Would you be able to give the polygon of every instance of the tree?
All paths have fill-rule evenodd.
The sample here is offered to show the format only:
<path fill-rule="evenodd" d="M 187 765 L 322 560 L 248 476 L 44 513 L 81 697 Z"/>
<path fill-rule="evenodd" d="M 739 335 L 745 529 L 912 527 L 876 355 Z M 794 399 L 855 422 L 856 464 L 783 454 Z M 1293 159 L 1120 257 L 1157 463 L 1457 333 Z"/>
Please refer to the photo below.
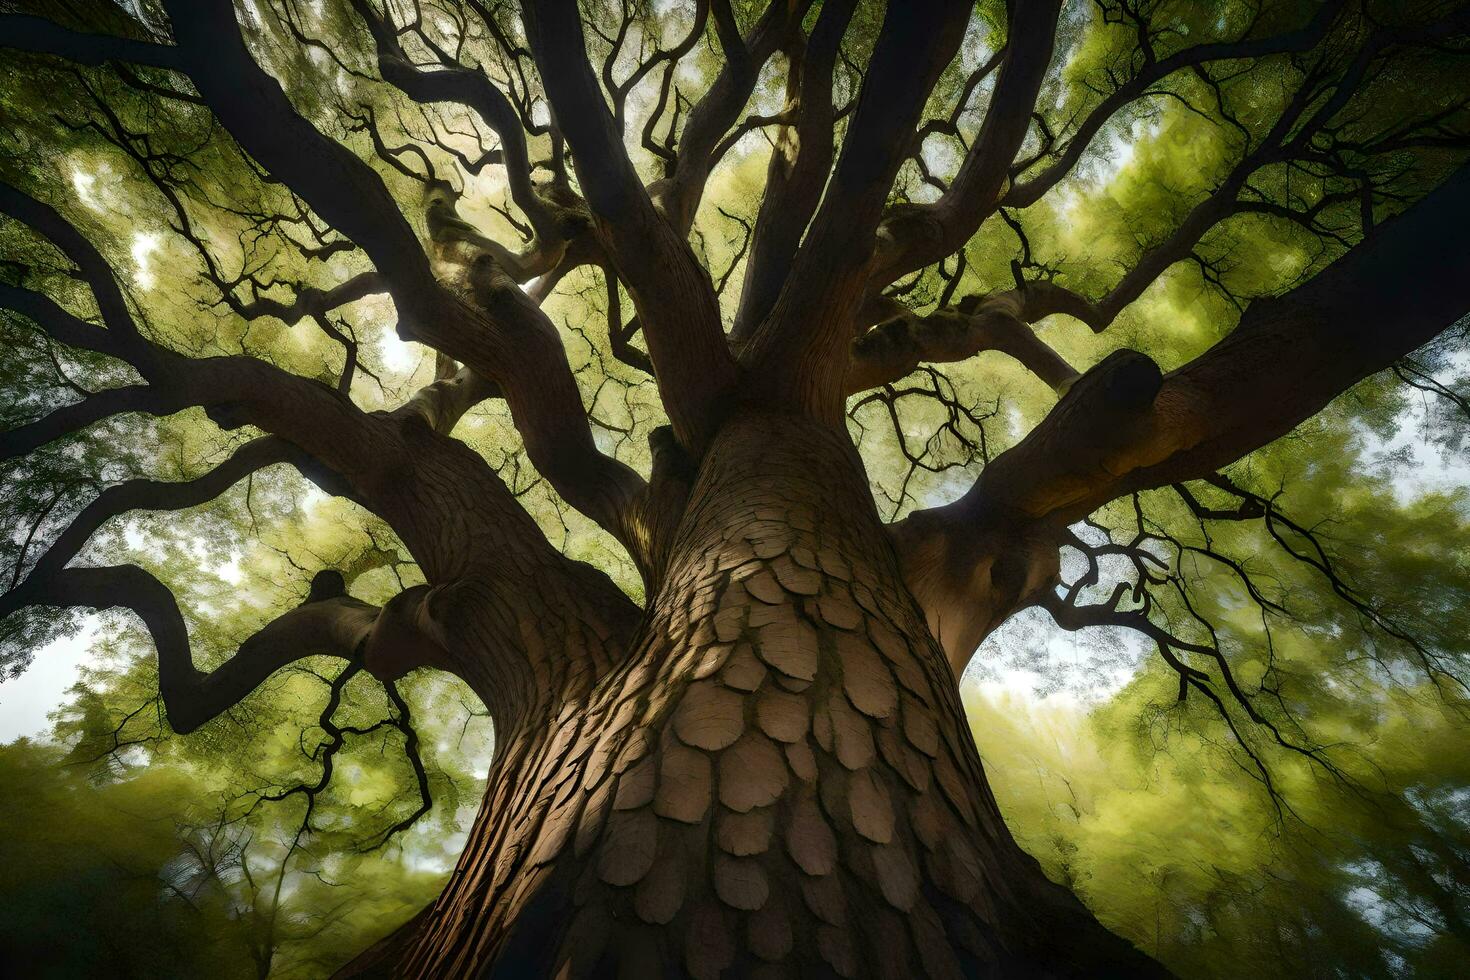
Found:
<path fill-rule="evenodd" d="M 315 655 L 345 660 L 321 725 L 338 748 L 352 732 L 331 721 L 348 681 L 376 678 L 410 760 L 419 758 L 401 679 L 424 667 L 455 674 L 485 706 L 498 741 L 481 810 L 449 886 L 418 916 L 344 968 L 344 975 L 642 975 L 828 971 L 847 976 L 1162 973 L 1043 873 L 1006 831 L 966 725 L 955 681 L 984 637 L 1019 611 L 1040 606 L 1067 629 L 1106 624 L 1141 631 L 1177 677 L 1177 701 L 1205 702 L 1229 728 L 1250 770 L 1283 807 L 1263 742 L 1344 779 L 1343 765 L 1295 714 L 1274 674 L 1243 680 L 1179 570 L 1196 558 L 1233 566 L 1264 618 L 1287 610 L 1222 551 L 1176 528 L 1219 521 L 1257 523 L 1381 641 L 1384 669 L 1417 668 L 1445 699 L 1462 699 L 1457 641 L 1413 631 L 1349 581 L 1325 536 L 1225 466 L 1286 434 L 1380 371 L 1464 406 L 1418 350 L 1466 315 L 1469 96 L 1463 83 L 1470 13 L 1458 4 L 1201 4 L 919 3 L 621 4 L 252 4 L 177 0 L 124 13 L 99 2 L 0 17 L 16 75 L 0 204 L 9 254 L 0 295 L 16 345 L 5 383 L 20 396 L 2 451 L 13 471 L 14 575 L 0 602 L 15 670 L 50 628 L 44 608 L 126 609 L 150 633 L 167 721 L 180 734 L 219 723 L 274 674 Z M 246 483 L 243 508 L 257 523 L 256 482 L 290 488 L 284 467 L 356 507 L 375 558 L 299 571 L 311 585 L 223 657 L 218 636 L 195 658 L 205 616 L 141 563 L 110 561 L 92 536 L 128 513 L 198 508 Z M 1104 135 L 1129 122 L 1192 136 L 1194 157 L 1174 185 L 1157 180 L 1122 272 L 1068 256 L 1057 210 Z M 1166 373 L 1147 353 L 1111 341 L 1131 306 L 1183 268 L 1239 317 Z M 119 267 L 123 229 L 85 213 L 92 172 L 64 173 L 51 150 L 104 159 L 169 225 L 160 248 L 179 292 L 143 300 Z M 939 368 L 1004 353 L 1055 394 L 1055 405 L 992 458 L 982 410 Z M 950 471 L 943 439 L 913 451 L 905 405 L 920 400 L 986 462 L 950 502 L 913 509 L 915 473 Z M 398 336 L 434 351 L 433 376 L 408 393 L 383 382 L 362 332 L 381 329 L 386 296 Z M 890 417 L 905 472 L 885 524 L 859 451 L 873 408 Z M 623 553 L 638 579 L 625 585 L 552 544 L 549 523 Z M 712 196 L 724 163 L 742 169 L 770 143 L 760 199 L 744 211 Z M 1106 342 L 1082 371 L 1042 337 L 1042 323 L 1080 322 Z M 202 442 L 228 455 L 211 467 L 197 450 L 162 480 L 149 447 Z M 510 421 L 518 448 L 489 454 L 469 436 L 479 416 Z M 1137 571 L 1102 601 L 1085 601 L 1114 559 Z M 546 310 L 600 287 L 564 336 Z M 742 230 L 728 246 L 709 241 L 715 217 Z M 599 305 L 607 335 L 589 341 L 585 312 Z M 1064 550 L 1086 567 L 1059 589 Z M 282 330 L 306 319 L 322 336 L 308 340 Z M 481 175 L 505 181 L 502 207 Z"/>

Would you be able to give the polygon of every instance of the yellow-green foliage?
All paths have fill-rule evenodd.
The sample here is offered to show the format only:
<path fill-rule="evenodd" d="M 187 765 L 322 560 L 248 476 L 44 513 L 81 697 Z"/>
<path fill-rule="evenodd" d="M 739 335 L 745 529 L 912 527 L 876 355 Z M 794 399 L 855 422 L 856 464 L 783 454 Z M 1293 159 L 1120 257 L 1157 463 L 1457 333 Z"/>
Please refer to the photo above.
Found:
<path fill-rule="evenodd" d="M 1464 908 L 1465 821 L 1470 815 L 1470 750 L 1464 739 L 1464 723 L 1426 691 L 1378 690 L 1384 711 L 1367 727 L 1344 733 L 1365 740 L 1352 768 L 1356 784 L 1339 783 L 1301 763 L 1281 762 L 1275 771 L 1291 807 L 1284 815 L 1228 758 L 1221 732 L 1174 724 L 1138 729 L 1143 708 L 1175 684 L 1153 671 L 1090 713 L 1070 702 L 1028 703 L 1009 694 L 966 689 L 966 703 L 990 780 L 1013 832 L 1054 879 L 1075 890 L 1103 921 L 1186 977 L 1454 976 L 1468 949 L 1462 922 L 1445 922 L 1443 908 Z"/>

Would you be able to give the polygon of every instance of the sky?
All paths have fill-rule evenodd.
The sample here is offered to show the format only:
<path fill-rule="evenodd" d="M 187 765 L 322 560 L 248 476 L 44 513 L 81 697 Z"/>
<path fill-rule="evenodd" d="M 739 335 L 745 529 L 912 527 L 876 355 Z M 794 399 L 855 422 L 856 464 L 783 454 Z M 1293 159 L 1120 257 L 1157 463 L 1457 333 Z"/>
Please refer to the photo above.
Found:
<path fill-rule="evenodd" d="M 89 617 L 85 627 L 74 635 L 48 643 L 37 651 L 32 665 L 18 677 L 0 684 L 0 743 L 9 742 L 21 737 L 39 738 L 47 735 L 50 727 L 48 715 L 62 704 L 68 691 L 77 681 L 81 668 L 91 661 L 98 630 L 98 617 Z"/>

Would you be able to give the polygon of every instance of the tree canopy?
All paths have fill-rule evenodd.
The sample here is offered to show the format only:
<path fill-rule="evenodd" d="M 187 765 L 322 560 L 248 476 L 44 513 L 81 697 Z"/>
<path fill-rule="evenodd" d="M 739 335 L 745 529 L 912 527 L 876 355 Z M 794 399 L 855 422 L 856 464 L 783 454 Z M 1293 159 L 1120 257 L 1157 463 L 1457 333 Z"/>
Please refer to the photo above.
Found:
<path fill-rule="evenodd" d="M 857 444 L 910 585 L 958 677 L 997 796 L 1020 841 L 1112 927 L 1182 975 L 1450 975 L 1470 950 L 1470 764 L 1465 677 L 1470 648 L 1470 328 L 1464 219 L 1470 215 L 1470 8 L 1446 2 L 1169 2 L 899 4 L 624 0 L 526 5 L 390 0 L 129 3 L 5 4 L 0 139 L 0 455 L 4 468 L 0 674 L 20 675 L 44 645 L 101 618 L 97 655 L 55 717 L 54 740 L 1 746 L 4 952 L 64 977 L 118 962 L 152 973 L 166 948 L 176 974 L 321 976 L 410 916 L 442 886 L 473 816 L 515 676 L 468 677 L 420 635 L 432 589 L 462 571 L 452 543 L 470 535 L 511 557 L 493 583 L 520 601 L 563 588 L 606 636 L 625 627 L 660 582 L 664 484 L 683 481 L 738 375 L 773 403 L 832 415 Z M 1044 702 L 996 692 L 1018 676 L 1036 676 Z M 51 930 L 82 920 L 89 943 L 53 943 Z"/>

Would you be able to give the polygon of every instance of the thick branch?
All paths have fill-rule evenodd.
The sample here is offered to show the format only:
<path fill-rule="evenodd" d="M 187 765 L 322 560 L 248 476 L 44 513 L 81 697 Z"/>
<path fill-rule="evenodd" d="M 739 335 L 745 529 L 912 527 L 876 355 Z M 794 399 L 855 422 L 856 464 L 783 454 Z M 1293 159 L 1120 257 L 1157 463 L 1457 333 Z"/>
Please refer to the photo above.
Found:
<path fill-rule="evenodd" d="M 1069 521 L 1126 492 L 1202 477 L 1288 432 L 1352 385 L 1420 346 L 1470 310 L 1462 284 L 1470 273 L 1470 249 L 1458 247 L 1470 216 L 1470 168 L 1463 167 L 1435 191 L 1401 215 L 1381 224 L 1371 236 L 1313 279 L 1282 296 L 1253 302 L 1232 334 L 1198 358 L 1164 378 L 1140 353 L 1106 361 L 1093 371 L 1102 383 L 1077 387 L 1023 443 L 997 460 L 970 493 L 1008 501 L 1034 515 Z M 1090 432 L 1082 420 L 1109 417 L 1116 423 L 1106 435 Z"/>
<path fill-rule="evenodd" d="M 926 316 L 901 316 L 882 323 L 854 341 L 847 381 L 849 394 L 899 380 L 913 371 L 922 362 L 960 362 L 982 351 L 996 350 L 1014 358 L 1054 390 L 1063 390 L 1078 378 L 1078 372 L 1039 337 L 1023 317 L 1024 303 L 1016 295 L 1009 293 L 985 300 L 970 314 L 961 309 L 942 309 Z"/>
<path fill-rule="evenodd" d="M 194 667 L 186 625 L 171 591 L 152 575 L 134 564 L 91 568 L 71 568 L 29 580 L 0 597 L 0 619 L 26 606 L 79 606 L 102 610 L 120 607 L 133 611 L 149 630 L 157 650 L 160 691 L 172 728 L 181 734 L 191 732 L 240 701 L 277 669 L 311 655 L 328 655 L 351 659 L 357 656 L 378 617 L 378 608 L 343 595 L 308 603 L 279 617 L 244 642 L 236 654 L 214 671 L 206 673 Z"/>
<path fill-rule="evenodd" d="M 796 124 L 783 127 L 768 164 L 766 186 L 755 226 L 738 312 L 731 336 L 733 342 L 747 341 L 773 308 L 805 230 L 818 204 L 830 170 L 834 147 L 832 85 L 837 53 L 856 6 L 855 0 L 839 0 L 824 4 L 808 43 L 791 53 L 787 84 L 788 104 L 794 101 L 797 111 Z"/>
<path fill-rule="evenodd" d="M 626 283 L 638 310 L 665 406 L 680 442 L 692 450 L 705 444 L 735 378 L 735 365 L 724 340 L 718 303 L 707 273 L 699 265 L 685 238 L 656 210 L 638 178 L 587 58 L 581 21 L 575 0 L 549 0 L 525 8 L 526 25 L 548 97 L 574 156 L 577 176 L 620 278 Z"/>
<path fill-rule="evenodd" d="M 243 43 L 231 3 L 183 4 L 172 20 L 191 74 L 210 105 L 243 146 L 313 205 L 330 223 L 363 245 L 387 282 L 401 316 L 417 321 L 409 330 L 502 383 L 512 368 L 524 369 L 528 359 L 513 357 L 507 337 L 491 372 L 484 361 L 457 349 L 474 343 L 474 326 L 434 280 L 424 251 L 376 174 L 342 146 L 320 134 L 293 109 L 278 84 L 257 66 Z M 574 504 L 584 505 L 603 525 L 617 528 L 624 481 L 586 479 L 572 469 L 591 463 L 617 466 L 595 451 L 558 341 L 555 354 L 562 369 L 549 379 L 573 390 L 576 421 L 568 431 L 569 412 L 541 413 L 526 410 L 533 403 L 504 386 L 538 464 Z M 261 309 L 285 317 L 304 307 L 344 297 L 311 294 L 289 307 Z M 377 278 L 366 274 L 341 287 L 348 297 L 377 285 Z M 541 375 L 534 382 L 544 385 L 549 378 Z M 528 391 L 527 377 L 517 390 Z M 278 426 L 287 420 L 276 413 Z"/>
<path fill-rule="evenodd" d="M 1009 171 L 1025 138 L 1054 47 L 1061 0 L 1038 0 L 1011 4 L 1012 16 L 1004 61 L 981 130 L 949 188 L 935 204 L 899 207 L 884 221 L 872 286 L 876 290 L 915 270 L 938 261 L 962 247 L 993 210 L 1008 187 Z"/>
<path fill-rule="evenodd" d="M 436 322 L 425 339 L 495 384 L 506 400 L 533 464 L 571 505 L 589 516 L 637 553 L 638 532 L 626 525 L 632 499 L 643 489 L 643 481 L 632 469 L 597 449 L 561 337 L 547 315 L 500 269 L 490 255 L 475 257 L 467 271 L 468 303 L 458 311 L 457 319 Z"/>
<path fill-rule="evenodd" d="M 0 282 L 0 307 L 19 313 L 36 322 L 53 339 L 70 346 L 126 359 L 131 352 L 118 335 L 87 322 L 65 310 L 50 297 L 36 291 Z"/>
<path fill-rule="evenodd" d="M 853 319 L 861 303 L 881 212 L 898 169 L 909 152 L 909 140 L 932 86 L 959 46 L 968 19 L 969 4 L 935 1 L 909 5 L 890 5 L 837 166 L 814 222 L 793 263 L 791 274 L 772 312 L 741 357 L 772 401 L 821 417 L 840 418 Z"/>
<path fill-rule="evenodd" d="M 1182 368 L 1164 377 L 1150 359 L 1134 351 L 1117 351 L 1076 381 L 1044 420 L 1016 446 L 993 460 L 968 492 L 952 504 L 915 513 L 892 528 L 907 580 L 952 656 L 967 659 L 993 621 L 996 610 L 977 604 L 977 582 L 986 582 L 988 565 L 1004 557 L 1019 568 L 1010 578 L 1028 584 L 1014 593 L 1022 597 L 1046 578 L 1044 554 L 1025 562 L 1018 547 L 999 557 L 994 544 L 996 528 L 1031 529 L 1043 538 L 1123 494 L 1202 477 L 1281 436 L 1360 380 L 1387 367 L 1470 311 L 1470 301 L 1461 285 L 1470 274 L 1470 249 L 1457 247 L 1470 220 L 1470 167 L 1462 167 L 1441 187 L 1397 217 L 1381 224 L 1371 236 L 1313 279 L 1278 298 L 1253 302 L 1232 334 Z"/>
<path fill-rule="evenodd" d="M 141 412 L 161 417 L 183 409 L 189 402 L 177 393 L 149 385 L 127 385 L 98 392 L 72 404 L 61 407 L 35 421 L 0 434 L 0 460 L 16 459 L 50 442 L 78 432 L 105 419 L 124 413 Z"/>
<path fill-rule="evenodd" d="M 500 139 L 499 157 L 505 166 L 508 186 L 513 200 L 531 222 L 542 247 L 551 248 L 561 239 L 554 215 L 533 187 L 525 136 L 518 113 L 507 97 L 483 72 L 455 64 L 432 70 L 416 68 L 403 51 L 393 26 L 377 14 L 373 4 L 365 0 L 351 0 L 352 7 L 366 23 L 374 39 L 379 69 L 385 80 L 420 104 L 447 102 L 466 106 L 476 111 Z"/>
<path fill-rule="evenodd" d="M 376 172 L 340 144 L 324 136 L 296 112 L 278 83 L 259 67 L 246 47 L 230 0 L 174 1 L 166 4 L 179 45 L 181 63 L 219 120 L 250 155 L 305 199 L 331 226 L 362 246 L 386 280 L 400 315 L 415 320 L 434 316 L 440 295 L 424 250 Z"/>
<path fill-rule="evenodd" d="M 772 0 L 746 38 L 739 37 L 727 0 L 716 3 L 716 18 L 727 59 L 701 100 L 694 106 L 680 136 L 674 172 L 669 180 L 658 187 L 658 200 L 676 228 L 686 235 L 692 224 L 701 197 L 725 134 L 731 129 L 750 96 L 764 64 L 797 27 L 813 0 Z"/>
<path fill-rule="evenodd" d="M 141 355 L 143 347 L 127 304 L 107 262 L 93 244 L 51 206 L 4 183 L 0 183 L 0 211 L 22 222 L 50 241 L 77 267 L 93 294 L 105 325 L 115 335 L 108 343 L 116 350 L 130 350 L 135 357 Z M 58 324 L 63 317 L 44 307 L 51 302 L 43 297 L 22 297 L 18 289 L 6 286 L 4 296 L 12 302 L 24 301 L 32 305 L 30 310 L 23 310 Z"/>
<path fill-rule="evenodd" d="M 491 595 L 510 594 L 531 575 L 539 579 L 549 604 L 553 595 L 573 622 L 598 623 L 597 630 L 615 648 L 638 611 L 607 578 L 561 556 L 482 458 L 441 432 L 488 392 L 478 379 L 445 379 L 393 414 L 368 416 L 343 393 L 249 357 L 186 358 L 140 339 L 125 352 L 156 385 L 129 390 L 130 395 L 97 395 L 81 403 L 92 407 L 57 416 L 68 425 L 51 427 L 59 433 L 119 407 L 127 408 L 135 398 L 171 398 L 166 407 L 203 406 L 215 421 L 228 428 L 251 423 L 300 447 L 292 461 L 310 478 L 337 493 L 348 495 L 383 516 L 399 533 L 431 582 L 445 582 L 467 574 L 494 585 Z M 517 338 L 522 347 L 546 346 L 561 363 L 561 375 L 522 374 L 522 394 L 564 375 L 573 412 L 538 420 L 528 440 L 560 454 L 547 468 L 556 471 L 588 458 L 606 460 L 593 447 L 561 346 L 548 322 Z M 37 324 L 80 335 L 97 347 L 111 334 L 48 308 Z M 512 363 L 513 345 L 506 331 L 485 330 L 483 315 L 472 316 L 457 302 L 458 323 L 468 336 L 494 336 L 502 346 L 500 363 Z M 591 493 L 618 494 L 617 481 L 600 481 L 596 469 L 582 485 Z M 511 309 L 528 303 L 536 316 L 544 317 L 513 284 L 501 283 L 512 292 Z M 560 437 L 568 418 L 575 418 L 586 438 Z M 207 477 L 202 485 L 159 492 L 162 497 L 195 492 L 213 479 Z M 57 214 L 58 236 L 81 236 Z M 532 673 L 554 672 L 567 666 L 537 662 Z M 103 266 L 101 289 L 113 282 L 110 268 Z M 519 617 L 501 612 L 498 623 L 518 623 Z M 576 455 L 585 444 L 592 456 Z M 35 294 L 16 290 L 22 300 Z"/>
<path fill-rule="evenodd" d="M 0 46 L 40 53 L 55 54 L 73 61 L 94 66 L 113 60 L 177 69 L 180 65 L 179 50 L 168 46 L 117 36 L 72 31 L 42 17 L 18 14 L 0 15 Z"/>
<path fill-rule="evenodd" d="M 81 512 L 38 559 L 30 575 L 43 578 L 60 572 L 85 546 L 93 534 L 108 521 L 134 510 L 181 510 L 200 505 L 218 496 L 246 476 L 266 467 L 291 460 L 295 451 L 289 443 L 274 437 L 264 437 L 244 444 L 226 460 L 199 478 L 181 482 L 167 482 L 144 479 L 131 480 L 108 488 L 84 508 Z"/>

